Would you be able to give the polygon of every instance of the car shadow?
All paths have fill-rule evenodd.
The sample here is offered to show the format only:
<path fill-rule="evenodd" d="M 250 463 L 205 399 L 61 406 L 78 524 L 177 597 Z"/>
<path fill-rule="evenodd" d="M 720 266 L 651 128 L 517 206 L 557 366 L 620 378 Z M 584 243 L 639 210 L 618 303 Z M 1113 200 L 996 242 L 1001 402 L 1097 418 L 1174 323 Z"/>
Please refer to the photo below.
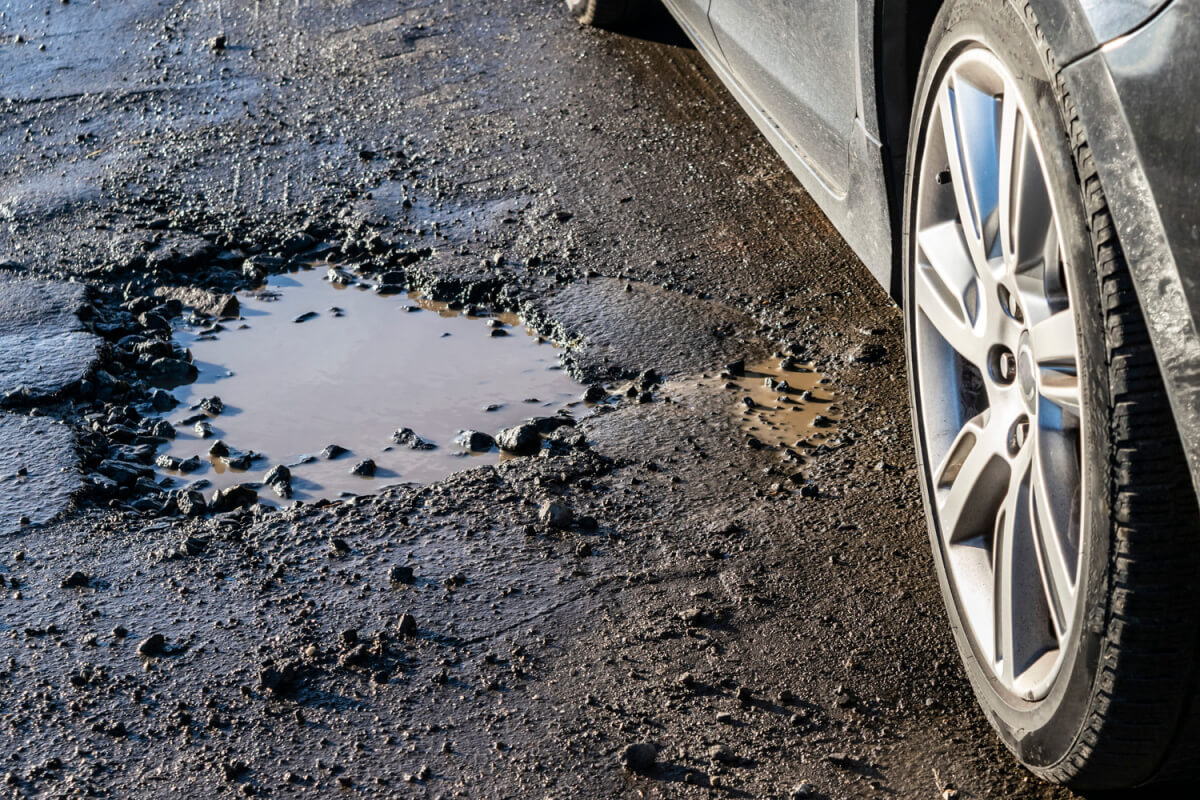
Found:
<path fill-rule="evenodd" d="M 650 42 L 687 49 L 694 49 L 690 40 L 676 21 L 660 2 L 651 2 L 641 18 L 635 22 L 613 27 L 613 32 Z"/>

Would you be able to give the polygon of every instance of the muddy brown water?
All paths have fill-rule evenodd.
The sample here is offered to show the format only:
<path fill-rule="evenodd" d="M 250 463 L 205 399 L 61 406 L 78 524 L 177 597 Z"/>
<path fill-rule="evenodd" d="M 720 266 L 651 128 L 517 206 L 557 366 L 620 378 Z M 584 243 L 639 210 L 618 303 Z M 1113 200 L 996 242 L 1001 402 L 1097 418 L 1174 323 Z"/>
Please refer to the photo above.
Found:
<path fill-rule="evenodd" d="M 762 444 L 799 453 L 832 440 L 836 434 L 836 426 L 842 415 L 841 405 L 827 378 L 807 364 L 784 363 L 779 357 L 747 363 L 741 373 L 730 377 L 727 386 L 737 394 L 743 429 Z"/>
<path fill-rule="evenodd" d="M 558 350 L 523 326 L 514 314 L 471 316 L 408 292 L 382 297 L 365 285 L 343 287 L 326 281 L 324 268 L 272 277 L 264 289 L 241 296 L 241 320 L 223 322 L 214 334 L 196 326 L 176 332 L 178 340 L 190 350 L 200 375 L 195 382 L 172 390 L 180 405 L 162 417 L 175 424 L 177 438 L 158 451 L 182 460 L 199 455 L 202 467 L 190 473 L 159 470 L 179 488 L 195 484 L 206 494 L 237 483 L 258 482 L 272 465 L 285 464 L 292 470 L 293 499 L 306 500 L 374 492 L 391 483 L 431 482 L 459 470 L 499 460 L 499 452 L 469 453 L 453 441 L 460 430 L 470 429 L 492 434 L 529 418 L 576 407 L 582 388 L 558 365 Z M 199 414 L 200 400 L 220 396 L 225 410 L 207 418 L 212 436 L 203 439 L 182 419 Z M 237 451 L 260 453 L 247 470 L 235 469 L 207 453 L 218 438 Z M 406 427 L 437 446 L 431 450 L 415 450 L 391 441 L 392 432 Z M 350 474 L 351 467 L 362 459 L 374 459 L 378 470 L 371 478 Z M 320 452 L 333 443 L 350 451 L 334 459 L 322 459 Z M 266 502 L 281 502 L 265 487 L 259 497 Z"/>

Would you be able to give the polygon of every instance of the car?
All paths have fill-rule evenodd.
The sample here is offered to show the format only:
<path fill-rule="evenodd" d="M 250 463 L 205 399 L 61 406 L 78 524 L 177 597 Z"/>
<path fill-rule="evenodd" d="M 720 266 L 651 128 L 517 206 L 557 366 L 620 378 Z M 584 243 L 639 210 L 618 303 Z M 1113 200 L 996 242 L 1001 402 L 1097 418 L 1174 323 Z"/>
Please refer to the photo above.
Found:
<path fill-rule="evenodd" d="M 1200 335 L 1200 0 L 661 0 L 694 45 L 903 312 L 915 447 L 937 577 L 966 673 L 987 718 L 1019 760 L 1040 777 L 1077 788 L 1112 789 L 1195 775 L 1200 749 L 1200 590 Z M 583 24 L 632 25 L 648 5 L 638 0 L 566 0 L 570 12 Z"/>

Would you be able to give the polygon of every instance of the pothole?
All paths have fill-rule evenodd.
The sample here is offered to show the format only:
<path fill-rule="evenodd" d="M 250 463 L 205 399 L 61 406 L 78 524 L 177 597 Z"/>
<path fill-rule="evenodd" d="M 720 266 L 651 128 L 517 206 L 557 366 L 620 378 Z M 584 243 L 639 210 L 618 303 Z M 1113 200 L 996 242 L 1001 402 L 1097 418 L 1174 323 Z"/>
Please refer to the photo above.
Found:
<path fill-rule="evenodd" d="M 502 456 L 494 446 L 473 450 L 455 441 L 463 430 L 493 434 L 530 418 L 563 413 L 580 404 L 581 387 L 560 368 L 557 349 L 523 326 L 514 314 L 495 315 L 476 309 L 457 310 L 398 289 L 384 297 L 370 286 L 330 283 L 323 268 L 273 276 L 262 290 L 241 296 L 241 319 L 178 330 L 176 339 L 191 351 L 198 379 L 171 391 L 180 405 L 162 416 L 175 426 L 176 437 L 159 451 L 159 476 L 173 479 L 175 488 L 198 488 L 208 495 L 227 486 L 262 481 L 269 468 L 283 464 L 291 473 L 292 499 L 307 500 L 375 492 L 384 485 L 405 482 L 425 483 Z M 374 474 L 352 474 L 351 469 L 370 459 Z M 231 454 L 209 453 L 218 439 Z M 260 491 L 261 500 L 280 502 L 268 491 Z"/>
<path fill-rule="evenodd" d="M 803 460 L 804 452 L 831 444 L 836 432 L 836 424 L 841 416 L 841 408 L 827 378 L 807 364 L 799 363 L 791 358 L 774 358 L 746 364 L 726 375 L 725 387 L 738 393 L 738 406 L 744 428 L 750 436 L 751 446 L 775 448 L 789 453 L 798 460 Z"/>

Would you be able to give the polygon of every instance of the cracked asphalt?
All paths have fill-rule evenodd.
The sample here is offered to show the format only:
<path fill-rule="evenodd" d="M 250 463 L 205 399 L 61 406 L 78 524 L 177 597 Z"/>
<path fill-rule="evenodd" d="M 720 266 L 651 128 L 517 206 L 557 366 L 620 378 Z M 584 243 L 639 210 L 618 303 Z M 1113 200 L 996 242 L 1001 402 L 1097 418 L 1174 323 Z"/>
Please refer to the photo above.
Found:
<path fill-rule="evenodd" d="M 556 1 L 78 0 L 0 4 L 0 527 L 0 770 L 7 795 L 131 797 L 291 796 L 440 797 L 1073 798 L 1028 776 L 999 745 L 975 704 L 946 626 L 927 545 L 911 448 L 899 313 L 678 31 L 665 19 L 629 35 L 577 28 Z M 228 308 L 228 295 L 312 262 L 331 263 L 378 286 L 395 280 L 440 302 L 513 312 L 560 345 L 570 374 L 614 398 L 531 455 L 477 467 L 435 483 L 276 509 L 240 499 L 215 508 L 153 478 L 161 384 L 186 382 L 190 357 L 171 344 L 171 328 Z M 814 366 L 838 400 L 839 420 L 821 445 L 767 446 L 747 433 L 738 393 L 723 387 L 745 363 L 770 358 Z"/>

